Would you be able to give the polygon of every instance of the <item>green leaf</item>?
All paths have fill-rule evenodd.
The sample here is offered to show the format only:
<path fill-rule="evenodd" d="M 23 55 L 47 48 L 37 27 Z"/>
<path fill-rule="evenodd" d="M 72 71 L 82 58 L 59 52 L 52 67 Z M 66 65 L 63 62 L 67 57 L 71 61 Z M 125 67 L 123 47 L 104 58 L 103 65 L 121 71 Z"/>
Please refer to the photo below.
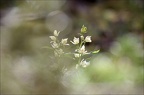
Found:
<path fill-rule="evenodd" d="M 92 53 L 96 54 L 97 53 L 101 50 L 97 50 L 92 52 Z"/>

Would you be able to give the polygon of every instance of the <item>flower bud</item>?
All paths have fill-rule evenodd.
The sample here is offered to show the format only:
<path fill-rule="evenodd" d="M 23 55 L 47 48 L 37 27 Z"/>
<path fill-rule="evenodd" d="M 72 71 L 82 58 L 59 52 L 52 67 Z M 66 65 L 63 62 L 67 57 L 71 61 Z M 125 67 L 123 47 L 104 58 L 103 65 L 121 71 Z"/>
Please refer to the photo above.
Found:
<path fill-rule="evenodd" d="M 87 27 L 86 27 L 83 25 L 81 29 L 81 33 L 87 33 Z"/>
<path fill-rule="evenodd" d="M 82 41 L 83 39 L 84 41 L 84 36 L 80 36 Z"/>
<path fill-rule="evenodd" d="M 57 32 L 57 30 L 54 30 L 54 36 L 58 36 L 60 32 Z"/>

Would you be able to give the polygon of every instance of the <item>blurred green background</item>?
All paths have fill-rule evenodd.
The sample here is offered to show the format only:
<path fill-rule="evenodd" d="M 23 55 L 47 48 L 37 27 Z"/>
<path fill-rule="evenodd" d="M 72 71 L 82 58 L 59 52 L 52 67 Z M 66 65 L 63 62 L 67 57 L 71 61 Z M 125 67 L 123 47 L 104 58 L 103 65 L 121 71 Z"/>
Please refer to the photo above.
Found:
<path fill-rule="evenodd" d="M 144 55 L 143 51 L 144 37 L 144 15 L 143 11 L 144 5 L 144 0 L 1 0 L 0 3 L 0 61 L 1 67 L 0 71 L 1 79 L 0 83 L 1 87 L 0 88 L 1 95 L 6 94 L 20 95 L 25 94 L 94 94 L 116 94 L 127 94 L 140 95 L 144 94 L 143 88 L 144 86 Z M 61 57 L 58 64 L 56 64 L 55 59 L 51 50 L 42 48 L 46 46 L 50 46 L 50 40 L 49 36 L 53 35 L 54 30 L 62 31 L 58 39 L 65 38 L 69 38 L 69 40 L 72 40 L 74 36 L 77 37 L 82 25 L 85 25 L 88 29 L 88 35 L 92 36 L 92 43 L 86 45 L 86 49 L 89 51 L 95 49 L 100 49 L 101 51 L 93 56 L 91 60 L 91 64 L 87 68 L 83 68 L 75 69 L 75 62 L 69 58 Z M 72 50 L 75 47 L 71 47 Z"/>

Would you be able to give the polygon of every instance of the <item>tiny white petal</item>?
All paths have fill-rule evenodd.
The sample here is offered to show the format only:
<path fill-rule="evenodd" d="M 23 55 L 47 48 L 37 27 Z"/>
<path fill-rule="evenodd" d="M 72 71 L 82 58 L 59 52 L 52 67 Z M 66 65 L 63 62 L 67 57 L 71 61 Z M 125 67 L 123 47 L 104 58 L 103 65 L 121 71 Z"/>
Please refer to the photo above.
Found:
<path fill-rule="evenodd" d="M 55 42 L 54 42 L 51 44 L 53 48 L 59 48 L 59 44 Z"/>
<path fill-rule="evenodd" d="M 77 52 L 84 55 L 85 54 L 87 54 L 87 50 L 86 52 L 85 47 L 84 45 L 79 49 L 78 48 Z"/>
<path fill-rule="evenodd" d="M 58 36 L 60 32 L 57 32 L 57 30 L 54 30 L 54 36 Z"/>
<path fill-rule="evenodd" d="M 87 36 L 85 39 L 86 42 L 92 42 L 91 37 L 92 36 Z"/>
<path fill-rule="evenodd" d="M 79 44 L 79 38 L 74 37 L 73 41 L 70 41 L 74 44 Z"/>
<path fill-rule="evenodd" d="M 68 38 L 64 38 L 66 39 L 62 39 L 61 42 L 63 45 L 70 45 L 68 44 L 67 44 Z"/>
<path fill-rule="evenodd" d="M 54 36 L 48 36 L 52 39 L 50 40 L 56 41 L 56 37 Z"/>
<path fill-rule="evenodd" d="M 77 54 L 77 53 L 73 55 L 77 58 L 81 56 L 81 54 Z"/>

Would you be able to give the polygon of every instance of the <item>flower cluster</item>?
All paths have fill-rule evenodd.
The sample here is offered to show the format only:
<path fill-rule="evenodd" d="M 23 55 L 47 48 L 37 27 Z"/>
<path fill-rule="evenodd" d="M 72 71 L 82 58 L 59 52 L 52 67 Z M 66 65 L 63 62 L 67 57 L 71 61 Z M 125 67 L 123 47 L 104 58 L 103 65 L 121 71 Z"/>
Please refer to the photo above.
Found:
<path fill-rule="evenodd" d="M 75 49 L 74 57 L 78 59 L 78 64 L 76 64 L 76 68 L 80 67 L 78 66 L 87 67 L 90 63 L 91 62 L 84 60 L 86 59 L 82 59 L 83 56 L 87 54 L 90 54 L 90 52 L 87 52 L 86 48 L 85 50 L 85 43 L 88 42 L 92 42 L 91 37 L 92 36 L 88 36 L 84 37 L 84 35 L 82 34 L 87 33 L 87 28 L 83 25 L 81 29 L 80 38 L 78 38 L 74 37 L 73 41 L 71 41 L 72 44 L 77 45 L 79 46 L 77 47 L 79 48 Z"/>
<path fill-rule="evenodd" d="M 60 42 L 58 39 L 59 33 L 61 33 L 56 30 L 54 30 L 54 36 L 50 36 L 50 39 L 53 41 L 50 42 L 52 47 L 54 50 L 54 52 L 55 56 L 59 56 L 60 57 L 63 53 L 64 55 L 64 52 L 62 48 L 61 47 L 66 45 L 70 45 L 67 43 L 68 39 L 69 38 L 62 39 Z"/>
<path fill-rule="evenodd" d="M 85 43 L 90 42 L 88 43 L 92 42 L 91 37 L 92 36 L 88 36 L 84 37 L 84 34 L 87 33 L 87 28 L 83 25 L 81 29 L 80 36 L 81 37 L 74 37 L 73 41 L 70 41 L 71 43 L 77 47 L 74 52 L 66 53 L 64 51 L 62 48 L 64 46 L 70 45 L 68 43 L 68 38 L 65 38 L 60 41 L 58 39 L 59 33 L 61 33 L 56 30 L 54 30 L 54 36 L 50 36 L 50 38 L 52 41 L 50 42 L 52 47 L 54 50 L 55 57 L 56 56 L 60 57 L 62 54 L 72 54 L 74 55 L 74 57 L 73 59 L 77 60 L 76 68 L 80 67 L 80 66 L 85 68 L 86 67 L 89 65 L 90 65 L 90 61 L 88 61 L 82 57 L 85 55 L 87 55 L 93 53 L 98 53 L 99 51 L 100 50 L 89 52 L 85 49 Z"/>

